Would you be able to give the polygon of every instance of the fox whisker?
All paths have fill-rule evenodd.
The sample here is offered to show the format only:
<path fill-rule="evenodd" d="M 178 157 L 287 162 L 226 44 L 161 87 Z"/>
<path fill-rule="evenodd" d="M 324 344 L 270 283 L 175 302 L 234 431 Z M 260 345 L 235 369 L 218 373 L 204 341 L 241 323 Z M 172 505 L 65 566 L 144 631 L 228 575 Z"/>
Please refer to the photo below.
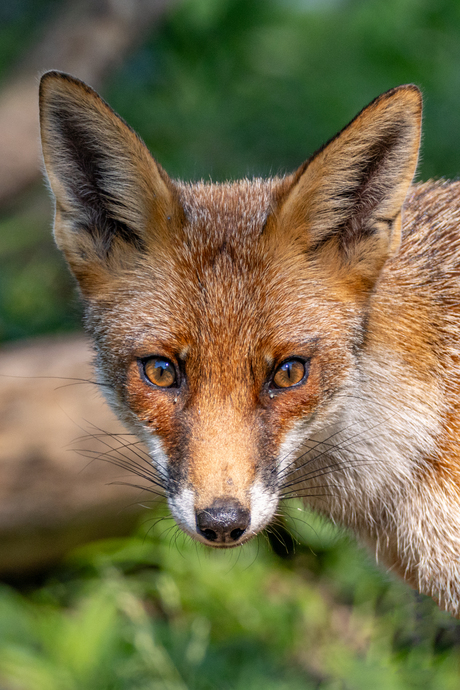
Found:
<path fill-rule="evenodd" d="M 107 447 L 111 451 L 118 453 L 125 459 L 127 459 L 126 454 L 121 452 L 127 450 L 144 463 L 149 469 L 152 474 L 161 476 L 164 482 L 171 480 L 160 467 L 154 465 L 148 453 L 141 447 L 141 441 L 125 443 L 121 443 L 119 439 L 128 436 L 132 435 L 128 434 L 105 432 L 92 423 L 91 426 L 98 431 L 97 435 L 87 431 L 85 437 L 80 437 L 80 441 L 92 439 Z M 107 438 L 119 444 L 115 447 L 109 443 Z M 132 460 L 133 464 L 136 462 Z"/>
<path fill-rule="evenodd" d="M 357 462 L 359 463 L 344 463 L 340 462 L 320 468 L 319 470 L 313 470 L 303 475 L 293 482 L 282 485 L 283 490 L 305 482 L 306 481 L 311 481 L 320 477 L 344 470 L 353 469 L 374 465 L 374 462 L 370 461 L 365 463 Z"/>
<path fill-rule="evenodd" d="M 308 487 L 302 486 L 298 489 L 293 488 L 289 491 L 284 492 L 280 492 L 280 499 L 284 499 L 293 498 L 297 497 L 297 492 L 300 490 L 304 490 Z M 344 485 L 334 484 L 333 485 L 327 484 L 322 485 L 315 485 L 309 488 L 310 491 L 315 491 L 318 489 L 345 489 Z"/>
<path fill-rule="evenodd" d="M 121 455 L 121 457 L 111 455 L 112 451 L 101 452 L 90 449 L 81 449 L 77 448 L 72 450 L 83 457 L 91 458 L 91 462 L 99 460 L 106 462 L 126 470 L 149 481 L 150 482 L 164 488 L 164 483 L 161 476 L 157 475 L 154 471 L 149 471 L 138 465 L 135 461 Z"/>
<path fill-rule="evenodd" d="M 117 486 L 128 486 L 145 491 L 154 495 L 164 498 L 164 494 L 156 491 L 147 486 L 144 486 L 122 481 L 113 481 L 108 483 L 108 485 Z"/>
<path fill-rule="evenodd" d="M 346 432 L 352 425 L 343 430 L 340 430 L 332 434 L 323 441 L 315 442 L 315 446 L 306 450 L 306 452 L 296 458 L 279 476 L 283 479 L 289 475 L 296 472 L 307 465 L 326 454 L 330 450 L 337 451 L 346 449 L 350 446 L 360 442 L 360 438 L 365 434 L 367 439 L 370 433 L 384 424 L 388 420 L 386 419 L 370 427 L 353 434 L 339 443 L 337 444 L 330 444 L 329 441 L 340 433 Z M 327 448 L 315 457 L 308 460 L 302 465 L 297 464 L 303 457 L 322 445 L 328 446 Z M 355 456 L 358 453 L 354 452 Z"/>

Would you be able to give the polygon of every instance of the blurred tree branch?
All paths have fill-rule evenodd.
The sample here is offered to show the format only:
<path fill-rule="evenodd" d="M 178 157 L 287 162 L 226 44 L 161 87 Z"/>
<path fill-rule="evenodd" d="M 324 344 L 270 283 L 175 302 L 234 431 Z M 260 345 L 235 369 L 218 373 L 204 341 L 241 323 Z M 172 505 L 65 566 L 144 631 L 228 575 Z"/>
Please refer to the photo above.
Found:
<path fill-rule="evenodd" d="M 65 3 L 60 13 L 46 29 L 39 40 L 16 68 L 0 94 L 0 206 L 16 196 L 38 178 L 39 170 L 38 104 L 37 99 L 38 75 L 49 69 L 56 69 L 70 73 L 97 88 L 105 76 L 122 62 L 127 53 L 138 44 L 150 29 L 162 19 L 176 0 L 75 0 Z"/>

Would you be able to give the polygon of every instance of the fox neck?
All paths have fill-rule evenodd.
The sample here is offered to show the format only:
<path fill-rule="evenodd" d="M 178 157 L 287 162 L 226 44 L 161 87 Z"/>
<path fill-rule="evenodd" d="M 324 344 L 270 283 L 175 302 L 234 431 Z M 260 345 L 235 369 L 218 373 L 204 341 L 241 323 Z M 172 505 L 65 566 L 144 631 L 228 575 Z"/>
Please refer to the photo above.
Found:
<path fill-rule="evenodd" d="M 441 472 L 440 445 L 446 444 L 445 409 L 448 404 L 443 393 L 439 377 L 431 376 L 428 366 L 423 374 L 407 365 L 410 355 L 410 344 L 406 350 L 400 339 L 397 347 L 378 348 L 373 334 L 379 329 L 369 321 L 369 337 L 358 360 L 356 376 L 335 417 L 334 423 L 308 437 L 309 450 L 297 459 L 298 477 L 305 476 L 305 481 L 296 487 L 299 494 L 306 495 L 308 503 L 321 513 L 350 528 L 374 551 L 377 559 L 420 591 L 433 597 L 441 607 L 458 616 L 460 609 L 458 585 L 460 578 L 460 490 L 454 463 L 450 462 L 448 471 Z M 393 333 L 410 331 L 411 324 L 395 321 Z M 374 300 L 382 306 L 378 294 Z"/>

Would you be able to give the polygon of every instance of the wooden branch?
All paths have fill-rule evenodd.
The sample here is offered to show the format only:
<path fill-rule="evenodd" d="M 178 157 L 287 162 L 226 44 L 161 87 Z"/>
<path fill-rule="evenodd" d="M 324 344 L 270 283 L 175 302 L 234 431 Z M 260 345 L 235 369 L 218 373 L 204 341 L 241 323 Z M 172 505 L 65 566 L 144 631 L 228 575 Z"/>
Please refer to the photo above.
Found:
<path fill-rule="evenodd" d="M 117 437 L 103 436 L 101 432 L 126 433 L 104 402 L 93 381 L 90 347 L 81 335 L 58 340 L 42 339 L 0 350 L 0 575 L 12 575 L 44 568 L 58 560 L 73 546 L 95 538 L 128 533 L 142 510 L 136 504 L 156 497 L 128 486 L 111 483 L 123 481 L 146 485 L 145 481 L 107 462 L 110 449 L 134 440 L 131 436 Z M 123 454 L 113 451 L 112 458 L 119 461 L 124 457 L 142 462 L 138 457 L 124 449 Z M 99 460 L 93 456 L 105 453 Z"/>

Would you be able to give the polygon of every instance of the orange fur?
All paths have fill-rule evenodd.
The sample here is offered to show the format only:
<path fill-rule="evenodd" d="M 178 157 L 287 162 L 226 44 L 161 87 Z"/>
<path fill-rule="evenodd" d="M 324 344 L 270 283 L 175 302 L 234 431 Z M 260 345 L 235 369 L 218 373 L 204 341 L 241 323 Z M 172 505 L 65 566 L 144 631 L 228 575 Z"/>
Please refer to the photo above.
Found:
<path fill-rule="evenodd" d="M 458 402 L 460 389 L 459 342 L 460 184 L 429 183 L 411 188 L 420 141 L 421 97 L 415 86 L 399 87 L 378 98 L 293 174 L 282 179 L 242 181 L 231 184 L 187 184 L 170 180 L 129 127 L 86 84 L 53 71 L 43 77 L 40 97 L 44 159 L 56 203 L 55 234 L 85 299 L 87 328 L 96 343 L 98 372 L 109 401 L 124 422 L 147 443 L 177 522 L 193 537 L 216 547 L 238 546 L 271 521 L 280 498 L 306 494 L 314 507 L 351 528 L 374 549 L 378 558 L 456 615 L 460 609 L 460 463 Z M 165 388 L 148 381 L 144 361 L 175 371 L 174 383 Z M 305 375 L 296 385 L 278 388 L 273 377 L 281 366 L 288 372 L 292 359 Z"/>

